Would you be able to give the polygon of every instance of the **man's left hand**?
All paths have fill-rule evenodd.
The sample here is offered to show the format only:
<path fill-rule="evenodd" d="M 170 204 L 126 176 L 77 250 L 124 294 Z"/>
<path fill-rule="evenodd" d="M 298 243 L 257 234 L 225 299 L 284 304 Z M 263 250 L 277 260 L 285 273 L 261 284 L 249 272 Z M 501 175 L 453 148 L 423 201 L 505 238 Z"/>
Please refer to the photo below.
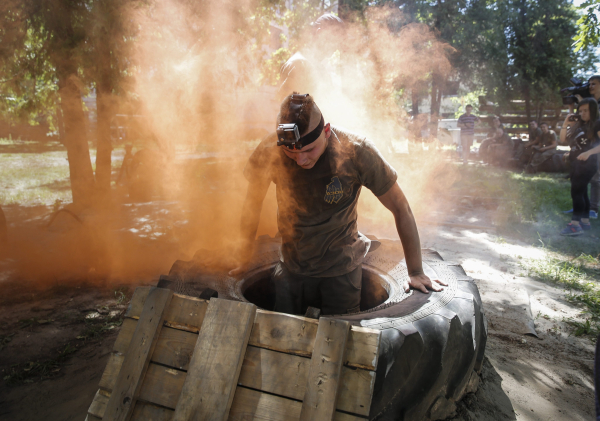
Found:
<path fill-rule="evenodd" d="M 437 279 L 434 279 L 435 283 L 425 274 L 416 275 L 410 276 L 410 280 L 404 283 L 404 288 L 405 292 L 409 292 L 410 288 L 416 289 L 422 292 L 427 294 L 429 289 L 436 291 L 440 291 L 444 289 L 439 285 L 447 286 L 447 283 Z"/>

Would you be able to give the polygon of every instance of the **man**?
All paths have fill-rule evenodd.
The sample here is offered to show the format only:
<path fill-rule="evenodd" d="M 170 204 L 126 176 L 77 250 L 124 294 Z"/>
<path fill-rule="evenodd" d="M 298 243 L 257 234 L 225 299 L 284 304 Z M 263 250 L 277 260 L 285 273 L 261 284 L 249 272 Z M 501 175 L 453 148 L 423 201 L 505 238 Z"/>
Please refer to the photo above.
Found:
<path fill-rule="evenodd" d="M 295 91 L 304 92 L 319 92 L 322 86 L 330 87 L 331 79 L 323 63 L 329 59 L 342 43 L 344 39 L 344 22 L 338 17 L 330 13 L 320 16 L 312 25 L 312 41 L 304 53 L 296 52 L 282 67 L 280 71 L 280 78 L 282 82 L 278 91 L 278 99 L 281 100 Z"/>
<path fill-rule="evenodd" d="M 247 262 L 250 258 L 264 198 L 271 182 L 275 182 L 278 207 L 278 226 L 282 239 L 279 264 L 275 268 L 273 276 L 276 292 L 275 311 L 303 315 L 309 306 L 320 308 L 323 315 L 352 313 L 359 310 L 362 278 L 362 262 L 370 246 L 370 241 L 357 231 L 357 203 L 362 185 L 368 187 L 395 217 L 396 225 L 405 253 L 406 263 L 410 280 L 403 287 L 408 291 L 409 285 L 427 294 L 427 288 L 437 291 L 442 290 L 424 274 L 422 267 L 419 234 L 410 207 L 398 184 L 396 171 L 386 162 L 372 143 L 365 139 L 325 123 L 324 117 L 311 96 L 294 93 L 284 99 L 277 120 L 277 133 L 265 138 L 250 157 L 244 172 L 249 184 L 243 208 L 241 229 L 244 242 L 240 256 L 242 263 Z M 231 271 L 231 276 L 243 272 L 243 265 Z"/>
<path fill-rule="evenodd" d="M 463 164 L 467 164 L 468 156 L 470 152 L 470 148 L 473 144 L 474 132 L 474 124 L 480 120 L 480 118 L 472 114 L 471 115 L 473 107 L 471 105 L 467 105 L 465 108 L 466 113 L 461 115 L 457 121 L 457 125 L 461 130 L 461 140 L 462 152 Z"/>
<path fill-rule="evenodd" d="M 509 136 L 503 128 L 498 127 L 495 132 L 494 140 L 489 146 L 488 158 L 488 162 L 492 164 L 503 165 L 507 163 L 511 158 L 513 153 L 514 147 L 514 142 Z"/>
<path fill-rule="evenodd" d="M 558 139 L 556 133 L 548 127 L 548 123 L 542 122 L 540 126 L 542 134 L 537 145 L 532 146 L 533 156 L 530 163 L 526 168 L 526 172 L 537 172 L 539 168 L 546 160 L 551 159 L 554 154 L 555 154 L 558 143 Z"/>
<path fill-rule="evenodd" d="M 516 154 L 516 157 L 522 165 L 526 165 L 530 162 L 534 152 L 533 146 L 537 146 L 542 135 L 542 131 L 535 120 L 533 120 L 529 123 L 528 138 L 528 142 L 522 142 L 519 146 L 519 148 Z"/>

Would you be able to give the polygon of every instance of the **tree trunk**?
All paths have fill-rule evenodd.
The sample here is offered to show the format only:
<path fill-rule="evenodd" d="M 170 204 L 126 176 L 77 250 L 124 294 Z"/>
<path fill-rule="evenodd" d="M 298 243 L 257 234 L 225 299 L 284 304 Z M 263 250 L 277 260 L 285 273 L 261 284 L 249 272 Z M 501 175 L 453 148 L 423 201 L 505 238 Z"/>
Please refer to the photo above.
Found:
<path fill-rule="evenodd" d="M 112 111 L 111 103 L 112 93 L 112 85 L 110 71 L 111 60 L 110 53 L 108 36 L 105 36 L 103 42 L 98 42 L 98 67 L 100 71 L 99 79 L 96 84 L 97 90 L 97 144 L 96 167 L 96 184 L 100 194 L 104 195 L 110 191 L 111 181 L 111 161 L 112 145 L 110 135 L 110 123 Z"/>
<path fill-rule="evenodd" d="M 526 116 L 529 122 L 531 119 L 531 100 L 530 95 L 529 86 L 526 85 L 523 90 L 524 94 L 525 102 L 525 106 Z"/>
<path fill-rule="evenodd" d="M 61 106 L 64 123 L 65 135 L 64 143 L 67 149 L 67 153 L 69 164 L 71 186 L 74 203 L 83 204 L 88 204 L 92 199 L 94 192 L 94 178 L 86 135 L 86 131 L 85 116 L 83 110 L 81 93 L 77 83 L 77 79 L 75 73 L 68 76 L 59 78 L 59 89 L 58 91 L 61 102 Z"/>
<path fill-rule="evenodd" d="M 416 87 L 413 87 L 411 91 L 412 110 L 412 114 L 413 118 L 417 116 L 419 113 L 419 95 Z"/>
<path fill-rule="evenodd" d="M 434 74 L 432 78 L 431 102 L 430 119 L 430 136 L 437 137 L 438 128 L 439 114 L 440 112 L 443 87 L 438 76 Z"/>

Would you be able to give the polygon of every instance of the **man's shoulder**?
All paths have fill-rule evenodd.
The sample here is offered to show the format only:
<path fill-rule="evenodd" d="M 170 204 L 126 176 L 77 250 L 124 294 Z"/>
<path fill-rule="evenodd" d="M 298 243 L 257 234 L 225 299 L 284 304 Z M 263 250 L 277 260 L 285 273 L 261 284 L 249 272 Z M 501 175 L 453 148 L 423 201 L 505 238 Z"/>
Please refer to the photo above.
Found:
<path fill-rule="evenodd" d="M 364 146 L 365 142 L 369 142 L 365 136 L 344 128 L 339 126 L 331 126 L 332 132 L 336 135 L 339 140 L 341 145 L 345 147 L 354 148 L 360 147 Z"/>
<path fill-rule="evenodd" d="M 277 141 L 277 133 L 273 132 L 264 137 L 254 149 L 253 154 L 259 153 L 262 155 L 273 155 L 278 152 Z"/>

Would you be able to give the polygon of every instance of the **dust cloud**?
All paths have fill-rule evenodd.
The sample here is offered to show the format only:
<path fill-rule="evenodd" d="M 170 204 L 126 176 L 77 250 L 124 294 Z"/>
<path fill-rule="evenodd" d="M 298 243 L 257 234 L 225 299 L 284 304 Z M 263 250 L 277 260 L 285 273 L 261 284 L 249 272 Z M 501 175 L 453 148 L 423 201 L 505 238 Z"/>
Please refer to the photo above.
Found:
<path fill-rule="evenodd" d="M 86 260 L 85 254 L 95 255 L 85 269 L 108 277 L 133 278 L 144 273 L 165 273 L 176 258 L 190 259 L 197 249 L 222 250 L 220 265 L 234 265 L 243 202 L 247 185 L 242 173 L 246 160 L 262 135 L 248 121 L 248 114 L 271 122 L 274 131 L 278 107 L 276 87 L 261 92 L 263 62 L 269 57 L 257 50 L 248 19 L 257 5 L 250 1 L 211 1 L 202 2 L 157 1 L 128 12 L 129 23 L 137 28 L 131 60 L 133 95 L 116 100 L 115 113 L 124 110 L 143 116 L 141 124 L 148 135 L 144 143 L 134 148 L 147 150 L 147 176 L 152 182 L 154 208 L 148 205 L 148 215 L 136 214 L 137 222 L 163 213 L 162 223 L 163 235 L 151 247 L 130 235 L 131 229 L 119 229 L 131 215 L 111 208 L 112 216 L 89 216 L 87 228 L 76 236 L 87 245 L 77 249 L 77 260 Z M 448 58 L 451 49 L 439 40 L 425 25 L 410 23 L 397 32 L 389 31 L 390 23 L 403 19 L 400 10 L 373 8 L 366 12 L 366 19 L 346 23 L 344 37 L 316 34 L 306 21 L 306 29 L 295 42 L 306 57 L 320 60 L 326 81 L 312 93 L 327 122 L 364 135 L 373 141 L 397 170 L 399 182 L 418 220 L 425 212 L 444 205 L 439 196 L 459 175 L 441 154 L 435 153 L 435 142 L 428 144 L 429 151 L 424 151 L 420 143 L 410 143 L 411 154 L 393 154 L 392 142 L 413 138 L 410 117 L 402 106 L 414 86 L 423 84 L 432 74 L 449 75 L 452 71 Z M 390 238 L 397 238 L 392 216 L 371 193 L 364 191 L 359 204 L 359 228 L 387 230 Z M 263 206 L 258 235 L 277 233 L 275 192 L 272 185 Z M 64 277 L 72 267 L 64 263 L 50 275 Z M 32 254 L 45 263 L 56 260 L 38 250 Z M 65 240 L 61 243 L 67 250 L 73 239 Z M 46 273 L 41 267 L 36 276 Z"/>

